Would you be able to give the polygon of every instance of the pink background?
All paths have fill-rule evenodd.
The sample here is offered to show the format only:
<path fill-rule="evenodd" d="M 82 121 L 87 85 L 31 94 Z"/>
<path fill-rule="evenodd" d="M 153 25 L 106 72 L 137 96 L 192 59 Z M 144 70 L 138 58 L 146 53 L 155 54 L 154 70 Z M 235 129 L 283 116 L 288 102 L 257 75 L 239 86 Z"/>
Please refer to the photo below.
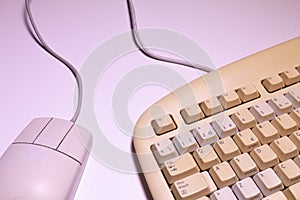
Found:
<path fill-rule="evenodd" d="M 208 54 L 216 66 L 219 67 L 256 52 L 300 35 L 300 2 L 296 0 L 281 1 L 277 0 L 248 0 L 240 1 L 236 0 L 218 1 L 188 0 L 182 1 L 160 0 L 134 0 L 139 27 L 157 27 L 175 31 L 187 36 L 197 42 Z M 62 65 L 47 54 L 36 44 L 28 32 L 24 22 L 24 2 L 20 0 L 0 0 L 0 89 L 1 93 L 0 108 L 0 156 L 18 134 L 33 118 L 41 116 L 51 116 L 69 119 L 73 111 L 74 80 L 70 73 Z M 85 60 L 96 47 L 114 36 L 129 30 L 129 25 L 126 1 L 116 0 L 50 0 L 32 0 L 32 11 L 42 34 L 50 46 L 80 69 Z M 131 174 L 114 170 L 98 162 L 91 156 L 75 198 L 77 199 L 146 199 L 143 187 L 137 174 Z M 95 111 L 100 120 L 106 115 L 107 120 L 103 128 L 108 139 L 124 150 L 130 152 L 131 146 L 131 137 L 125 134 L 114 124 L 109 97 L 103 99 L 103 96 L 110 96 L 112 87 L 118 83 L 118 77 L 108 73 L 105 82 L 105 87 L 100 84 L 99 88 L 103 87 L 100 93 L 95 94 Z M 156 85 L 150 85 L 135 94 L 129 104 L 128 112 L 134 122 L 148 106 L 169 92 L 169 91 Z M 181 74 L 187 82 L 199 76 L 197 71 L 165 64 Z M 135 59 L 144 64 L 160 64 L 162 63 L 145 58 L 140 53 L 136 52 L 130 58 Z M 117 62 L 111 66 L 116 70 L 120 68 L 122 73 L 126 75 L 126 70 L 132 69 L 132 65 L 124 63 Z M 147 97 L 142 93 L 147 92 Z"/>

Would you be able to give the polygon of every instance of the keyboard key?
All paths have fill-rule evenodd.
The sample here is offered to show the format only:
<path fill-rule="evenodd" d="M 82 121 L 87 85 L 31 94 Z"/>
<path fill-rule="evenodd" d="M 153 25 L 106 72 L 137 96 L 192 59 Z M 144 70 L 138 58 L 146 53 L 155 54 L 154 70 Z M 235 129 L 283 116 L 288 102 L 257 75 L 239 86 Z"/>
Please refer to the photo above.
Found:
<path fill-rule="evenodd" d="M 201 173 L 196 173 L 194 174 L 189 176 L 174 182 L 174 183 L 171 187 L 171 189 L 175 196 L 175 198 L 180 200 L 187 199 L 194 199 L 199 198 L 206 195 L 210 193 L 209 187 L 205 179 Z"/>
<path fill-rule="evenodd" d="M 266 197 L 261 200 L 288 200 L 286 196 L 285 196 L 283 192 L 279 191 Z"/>
<path fill-rule="evenodd" d="M 260 143 L 265 144 L 270 143 L 276 139 L 280 138 L 279 137 L 279 134 L 277 130 L 269 121 L 266 121 L 256 125 L 252 130 L 253 132 L 258 138 L 260 142 Z"/>
<path fill-rule="evenodd" d="M 210 174 L 216 184 L 218 188 L 223 188 L 221 187 L 229 186 L 235 183 L 238 179 L 235 173 L 231 167 L 228 162 L 225 161 L 212 167 L 209 171 Z"/>
<path fill-rule="evenodd" d="M 290 114 L 290 115 L 292 118 L 297 124 L 299 129 L 300 127 L 300 108 L 296 108 L 298 109 L 294 109 Z"/>
<path fill-rule="evenodd" d="M 287 187 L 300 181 L 300 169 L 295 163 L 293 160 L 289 159 L 275 166 L 274 169 L 277 174 L 280 178 L 285 186 Z"/>
<path fill-rule="evenodd" d="M 270 146 L 272 149 L 277 155 L 280 161 L 284 161 L 291 158 L 296 156 L 297 154 L 298 156 L 298 151 L 296 145 L 286 136 L 285 136 L 278 139 L 277 139 L 270 144 Z"/>
<path fill-rule="evenodd" d="M 258 91 L 254 85 L 252 84 L 248 84 L 250 85 L 247 85 L 238 89 L 237 92 L 238 96 L 241 98 L 242 102 L 247 102 L 254 99 L 259 97 L 260 95 Z"/>
<path fill-rule="evenodd" d="M 275 115 L 275 113 L 271 107 L 264 101 L 261 102 L 255 105 L 250 108 L 250 111 L 254 116 L 259 123 L 270 120 L 274 119 Z"/>
<path fill-rule="evenodd" d="M 249 155 L 248 153 L 244 153 L 233 158 L 230 162 L 231 165 L 234 170 L 239 178 L 240 179 L 251 176 L 257 173 L 258 172 L 258 168 L 255 163 Z"/>
<path fill-rule="evenodd" d="M 170 139 L 164 139 L 162 140 L 153 144 L 151 148 L 152 148 L 152 151 L 156 159 L 159 164 L 163 164 L 165 161 L 173 158 L 178 156 L 178 154 L 173 144 Z"/>
<path fill-rule="evenodd" d="M 214 148 L 217 153 L 222 161 L 227 161 L 240 154 L 242 154 L 241 153 L 239 149 L 235 143 L 232 139 L 231 137 L 226 137 L 218 141 L 214 144 Z"/>
<path fill-rule="evenodd" d="M 284 193 L 288 200 L 300 200 L 300 183 L 295 183 L 297 184 L 292 185 L 285 190 Z"/>
<path fill-rule="evenodd" d="M 225 109 L 229 109 L 230 108 L 238 105 L 241 104 L 241 101 L 239 97 L 235 91 L 233 90 L 228 92 L 227 92 L 224 94 L 220 96 L 219 95 L 219 100 L 222 105 Z"/>
<path fill-rule="evenodd" d="M 194 129 L 192 130 L 192 134 L 193 134 L 197 141 L 200 145 L 201 146 L 207 145 L 208 144 L 212 144 L 216 142 L 219 138 L 216 133 L 214 129 L 213 129 L 209 123 L 205 123 L 201 124 Z"/>
<path fill-rule="evenodd" d="M 274 193 L 283 189 L 284 187 L 284 186 L 281 180 L 277 175 L 272 168 L 268 168 L 268 169 L 262 171 L 256 174 L 253 178 L 256 184 L 260 189 L 262 192 L 264 196 L 268 196 Z"/>
<path fill-rule="evenodd" d="M 231 117 L 234 122 L 237 126 L 239 130 L 243 130 L 247 128 L 251 128 L 255 126 L 256 124 L 256 120 L 253 115 L 252 115 L 248 109 L 245 109 L 238 111 L 234 113 Z"/>
<path fill-rule="evenodd" d="M 273 126 L 277 129 L 280 135 L 283 136 L 289 135 L 294 132 L 298 130 L 297 124 L 289 115 L 285 113 L 277 117 L 271 122 Z"/>
<path fill-rule="evenodd" d="M 236 134 L 233 138 L 236 143 L 241 151 L 245 153 L 245 152 L 249 152 L 253 150 L 255 148 L 261 145 L 258 139 L 255 134 L 250 130 L 252 129 L 245 129 Z"/>
<path fill-rule="evenodd" d="M 277 115 L 281 115 L 282 114 L 291 112 L 293 108 L 292 103 L 283 95 L 278 95 L 277 97 L 271 98 L 268 102 L 269 106 L 270 105 Z"/>
<path fill-rule="evenodd" d="M 159 135 L 166 133 L 173 130 L 177 128 L 177 127 L 171 116 L 172 115 L 165 115 L 151 121 L 151 124 L 156 134 Z"/>
<path fill-rule="evenodd" d="M 176 148 L 179 153 L 179 154 L 183 154 L 187 152 L 191 152 L 198 148 L 198 144 L 193 136 L 191 132 L 185 131 L 187 132 L 182 132 L 178 134 L 172 139 L 173 143 L 174 144 Z"/>
<path fill-rule="evenodd" d="M 296 130 L 298 131 L 293 132 L 289 137 L 291 140 L 296 146 L 299 152 L 300 150 L 300 130 Z"/>
<path fill-rule="evenodd" d="M 229 187 L 225 187 L 221 189 L 216 191 L 212 194 L 211 193 L 210 199 L 213 200 L 237 200 L 237 199 L 232 191 Z"/>
<path fill-rule="evenodd" d="M 184 120 L 187 124 L 190 124 L 194 122 L 198 121 L 203 118 L 205 117 L 204 114 L 200 108 L 198 104 L 193 104 L 181 110 L 180 113 Z"/>
<path fill-rule="evenodd" d="M 253 181 L 250 177 L 248 177 L 244 179 L 240 181 L 239 181 L 232 186 L 232 188 L 234 192 L 239 200 L 257 199 L 258 200 L 263 198 L 263 197 L 260 191 Z"/>
<path fill-rule="evenodd" d="M 224 116 L 219 117 L 211 123 L 212 126 L 219 136 L 221 138 L 223 138 L 227 136 L 231 136 L 238 132 L 236 125 L 235 125 L 231 119 L 231 118 L 226 115 Z"/>
<path fill-rule="evenodd" d="M 180 156 L 164 162 L 164 166 L 162 170 L 169 184 L 171 184 L 175 182 L 177 180 L 181 179 L 185 177 L 193 174 L 199 172 L 199 169 L 191 154 L 187 153 Z"/>
<path fill-rule="evenodd" d="M 193 155 L 199 166 L 201 170 L 206 170 L 210 168 L 214 165 L 218 164 L 221 162 L 219 158 L 214 150 L 211 145 L 206 145 L 199 148 L 195 151 L 194 151 Z"/>
<path fill-rule="evenodd" d="M 285 84 L 286 85 L 288 86 L 298 82 L 300 79 L 300 75 L 298 71 L 294 68 L 290 68 L 292 69 L 285 70 L 284 72 L 280 73 L 280 76 Z"/>
<path fill-rule="evenodd" d="M 261 171 L 262 170 L 263 170 L 274 166 L 279 163 L 279 160 L 277 156 L 271 148 L 266 144 L 263 145 L 253 150 L 250 154 L 253 159 Z"/>
<path fill-rule="evenodd" d="M 300 168 L 300 155 L 296 156 L 294 159 L 295 164 L 296 163 L 299 168 Z"/>
<path fill-rule="evenodd" d="M 265 88 L 268 92 L 273 92 L 280 89 L 284 87 L 284 83 L 282 79 L 279 75 L 275 74 L 273 75 L 268 77 L 262 81 L 262 83 Z"/>
<path fill-rule="evenodd" d="M 198 198 L 195 200 L 210 200 L 208 197 L 204 196 L 204 197 Z"/>
<path fill-rule="evenodd" d="M 293 105 L 294 108 L 296 108 L 300 107 L 300 87 L 297 88 L 292 90 L 286 93 L 285 96 L 290 100 Z"/>
<path fill-rule="evenodd" d="M 217 113 L 222 111 L 223 109 L 220 103 L 216 97 L 211 97 L 213 98 L 203 101 L 200 105 L 200 106 L 206 116 L 209 116 Z"/>

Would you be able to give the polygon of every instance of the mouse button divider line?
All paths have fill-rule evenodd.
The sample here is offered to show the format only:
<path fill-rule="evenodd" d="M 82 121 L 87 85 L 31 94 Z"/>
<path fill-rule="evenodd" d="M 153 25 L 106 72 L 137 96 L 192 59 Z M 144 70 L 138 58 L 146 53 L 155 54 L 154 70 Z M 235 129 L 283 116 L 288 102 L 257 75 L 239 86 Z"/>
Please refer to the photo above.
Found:
<path fill-rule="evenodd" d="M 54 118 L 50 118 L 50 119 L 47 123 L 41 130 L 35 138 L 31 144 L 34 144 L 35 142 L 41 134 L 43 132 L 53 119 Z"/>
<path fill-rule="evenodd" d="M 64 136 L 61 140 L 56 148 L 57 151 L 58 149 L 64 140 L 70 132 L 74 126 L 76 124 L 73 123 L 72 125 L 68 130 Z"/>

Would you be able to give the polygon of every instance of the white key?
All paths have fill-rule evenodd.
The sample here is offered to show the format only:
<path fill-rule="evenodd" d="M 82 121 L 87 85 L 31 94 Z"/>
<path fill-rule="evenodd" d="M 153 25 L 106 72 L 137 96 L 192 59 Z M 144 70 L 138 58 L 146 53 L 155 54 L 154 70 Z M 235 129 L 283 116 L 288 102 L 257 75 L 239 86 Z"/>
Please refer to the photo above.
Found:
<path fill-rule="evenodd" d="M 269 168 L 256 174 L 253 178 L 255 182 L 260 189 L 264 195 L 264 196 L 268 196 L 274 193 L 283 189 L 284 187 L 283 183 L 277 175 L 272 168 Z"/>
<path fill-rule="evenodd" d="M 251 112 L 259 123 L 269 120 L 271 120 L 275 117 L 275 113 L 271 107 L 264 101 L 261 102 L 251 107 L 250 110 Z"/>
<path fill-rule="evenodd" d="M 272 194 L 262 199 L 263 200 L 288 200 L 287 198 L 282 191 L 278 191 L 278 192 Z"/>
<path fill-rule="evenodd" d="M 291 112 L 293 107 L 291 102 L 283 95 L 278 95 L 277 97 L 271 98 L 268 102 L 268 103 L 273 109 L 277 115 L 281 115 L 282 114 Z"/>
<path fill-rule="evenodd" d="M 178 154 L 173 144 L 170 139 L 164 139 L 160 141 L 155 143 L 154 144 L 151 148 L 152 148 L 152 151 L 156 159 L 159 164 L 163 164 L 165 161 L 173 158 L 177 156 L 178 156 Z"/>
<path fill-rule="evenodd" d="M 198 145 L 195 139 L 191 133 L 187 131 L 186 132 L 182 132 L 176 135 L 172 140 L 175 146 L 179 153 L 179 154 L 183 154 L 187 152 L 191 152 L 197 149 L 198 147 Z"/>
<path fill-rule="evenodd" d="M 234 184 L 232 188 L 234 192 L 239 200 L 259 200 L 263 198 L 263 197 L 260 191 L 253 181 L 250 177 L 248 177 Z"/>
<path fill-rule="evenodd" d="M 201 146 L 207 145 L 208 144 L 212 144 L 216 142 L 219 138 L 216 133 L 214 129 L 213 129 L 209 123 L 205 123 L 198 126 L 198 127 L 192 130 L 192 132 L 197 141 L 200 145 Z"/>
<path fill-rule="evenodd" d="M 300 107 L 300 87 L 299 87 L 295 89 L 290 91 L 284 95 L 292 102 L 294 108 L 296 108 Z"/>
<path fill-rule="evenodd" d="M 235 134 L 238 131 L 236 126 L 232 120 L 231 119 L 231 118 L 226 115 L 225 116 L 219 117 L 214 121 L 213 121 L 211 125 L 216 131 L 220 138 L 223 138 L 227 136 L 231 136 Z"/>
<path fill-rule="evenodd" d="M 237 199 L 232 191 L 229 187 L 225 187 L 221 189 L 216 191 L 212 194 L 211 193 L 210 199 L 213 200 L 237 200 Z"/>

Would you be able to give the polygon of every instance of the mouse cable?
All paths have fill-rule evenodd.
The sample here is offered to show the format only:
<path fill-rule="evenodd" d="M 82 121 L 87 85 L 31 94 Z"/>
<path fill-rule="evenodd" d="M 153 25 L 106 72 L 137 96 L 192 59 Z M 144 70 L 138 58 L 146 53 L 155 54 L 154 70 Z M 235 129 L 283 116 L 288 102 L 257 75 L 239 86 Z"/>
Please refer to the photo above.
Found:
<path fill-rule="evenodd" d="M 80 113 L 81 108 L 82 104 L 83 90 L 82 80 L 79 73 L 75 67 L 69 62 L 58 54 L 48 46 L 48 45 L 43 38 L 38 29 L 35 22 L 30 9 L 29 0 L 25 0 L 25 4 L 27 13 L 28 16 L 32 27 L 34 31 L 34 32 L 38 38 L 40 43 L 39 44 L 43 49 L 51 55 L 62 63 L 71 71 L 75 78 L 77 83 L 78 93 L 78 98 L 77 107 L 75 112 L 73 116 L 70 121 L 74 122 L 77 120 Z"/>
<path fill-rule="evenodd" d="M 139 34 L 137 24 L 137 20 L 136 18 L 134 6 L 132 0 L 127 0 L 127 2 L 129 17 L 131 29 L 132 36 L 135 44 L 144 55 L 151 58 L 156 60 L 185 66 L 203 71 L 208 72 L 213 71 L 213 69 L 207 66 L 204 66 L 199 64 L 191 63 L 187 61 L 178 59 L 171 58 L 158 55 L 152 52 L 149 48 L 145 47 L 145 46 Z"/>

